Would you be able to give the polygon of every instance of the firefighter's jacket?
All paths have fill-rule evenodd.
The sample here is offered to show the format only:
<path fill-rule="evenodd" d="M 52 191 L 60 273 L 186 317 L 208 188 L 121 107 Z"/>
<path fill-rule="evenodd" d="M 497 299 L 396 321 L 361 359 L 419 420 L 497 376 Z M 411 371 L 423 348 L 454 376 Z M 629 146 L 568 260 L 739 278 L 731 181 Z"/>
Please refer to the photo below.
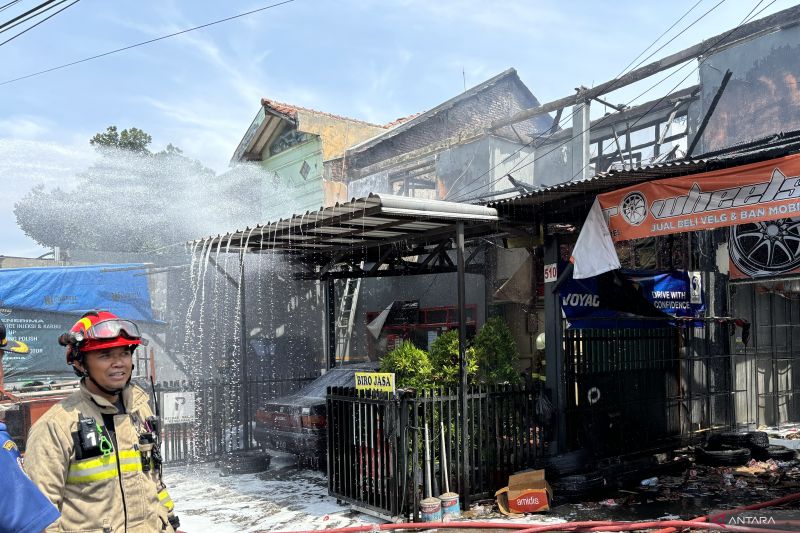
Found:
<path fill-rule="evenodd" d="M 115 406 L 100 396 L 93 394 L 81 383 L 80 389 L 46 412 L 31 428 L 25 454 L 25 470 L 39 488 L 61 512 L 61 519 L 48 528 L 47 532 L 128 533 L 174 532 L 167 519 L 173 504 L 160 479 L 158 471 L 151 462 L 143 464 L 138 437 L 149 430 L 145 420 L 153 414 L 148 404 L 148 396 L 141 388 L 130 385 L 123 390 L 122 399 L 127 413 L 121 415 Z M 103 413 L 113 415 L 116 440 L 113 451 L 107 455 L 94 451 L 89 453 L 93 457 L 84 457 L 78 426 L 80 417 L 92 417 L 102 428 L 98 435 L 109 434 L 103 422 Z"/>

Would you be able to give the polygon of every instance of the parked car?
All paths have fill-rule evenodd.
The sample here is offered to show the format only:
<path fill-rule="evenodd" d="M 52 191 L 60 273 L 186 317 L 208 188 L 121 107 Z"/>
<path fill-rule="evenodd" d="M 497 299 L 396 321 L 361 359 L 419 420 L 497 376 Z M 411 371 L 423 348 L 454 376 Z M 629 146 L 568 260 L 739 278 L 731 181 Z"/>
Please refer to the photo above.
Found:
<path fill-rule="evenodd" d="M 355 372 L 374 371 L 378 369 L 378 363 L 359 363 L 337 367 L 329 370 L 323 375 L 292 394 L 270 400 L 260 409 L 256 410 L 253 436 L 262 448 L 297 454 L 300 464 L 324 468 L 327 451 L 327 441 L 326 396 L 328 387 L 355 387 Z"/>

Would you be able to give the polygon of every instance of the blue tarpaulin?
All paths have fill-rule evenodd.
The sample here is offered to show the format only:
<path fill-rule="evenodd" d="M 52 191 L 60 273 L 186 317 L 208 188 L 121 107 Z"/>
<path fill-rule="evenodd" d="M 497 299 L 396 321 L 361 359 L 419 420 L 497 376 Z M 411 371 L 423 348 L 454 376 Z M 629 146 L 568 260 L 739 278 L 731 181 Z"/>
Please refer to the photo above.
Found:
<path fill-rule="evenodd" d="M 0 269 L 0 308 L 53 313 L 79 314 L 92 309 L 104 309 L 134 321 L 153 321 L 147 278 L 142 264 L 104 264 L 87 266 Z"/>
<path fill-rule="evenodd" d="M 3 358 L 6 380 L 11 381 L 39 378 L 43 380 L 73 375 L 71 368 L 66 365 L 64 348 L 57 343 L 58 335 L 68 330 L 83 313 L 92 309 L 104 309 L 143 325 L 161 323 L 153 317 L 145 266 L 141 264 L 104 264 L 88 266 L 0 269 L 0 313 L 10 336 L 29 345 L 31 353 L 25 355 L 6 353 Z"/>

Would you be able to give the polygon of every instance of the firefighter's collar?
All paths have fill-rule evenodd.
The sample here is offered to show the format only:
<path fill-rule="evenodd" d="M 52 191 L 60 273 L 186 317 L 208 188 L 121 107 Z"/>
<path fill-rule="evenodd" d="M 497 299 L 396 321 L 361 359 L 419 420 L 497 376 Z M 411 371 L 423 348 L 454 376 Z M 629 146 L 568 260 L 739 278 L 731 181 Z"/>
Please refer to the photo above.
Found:
<path fill-rule="evenodd" d="M 80 381 L 80 389 L 82 394 L 93 402 L 108 414 L 114 414 L 118 413 L 117 407 L 102 396 L 93 393 L 85 386 L 85 378 Z M 128 410 L 132 402 L 132 388 L 130 384 L 127 384 L 121 393 L 123 404 Z"/>

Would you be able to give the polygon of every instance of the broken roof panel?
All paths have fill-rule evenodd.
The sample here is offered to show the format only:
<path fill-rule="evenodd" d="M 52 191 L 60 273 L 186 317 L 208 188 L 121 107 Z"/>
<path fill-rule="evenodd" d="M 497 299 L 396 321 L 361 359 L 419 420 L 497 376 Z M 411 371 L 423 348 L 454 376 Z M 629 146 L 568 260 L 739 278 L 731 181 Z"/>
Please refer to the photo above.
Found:
<path fill-rule="evenodd" d="M 534 102 L 538 105 L 538 101 L 525 84 L 519 78 L 517 72 L 514 68 L 510 68 L 505 71 L 485 81 L 426 111 L 411 116 L 409 120 L 405 120 L 384 132 L 380 132 L 373 137 L 354 145 L 347 150 L 348 154 L 362 152 L 420 124 L 455 106 L 461 102 L 473 97 L 485 91 L 489 88 L 508 78 L 515 80 Z"/>
<path fill-rule="evenodd" d="M 683 175 L 694 174 L 773 158 L 800 152 L 800 131 L 783 133 L 723 150 L 704 154 L 702 158 L 678 160 L 653 164 L 632 169 L 613 169 L 583 180 L 562 183 L 538 189 L 531 192 L 490 202 L 485 205 L 504 211 L 510 208 L 521 207 L 537 209 L 547 206 L 548 213 L 554 213 L 560 201 L 574 201 L 583 197 L 583 204 L 590 205 L 596 195 L 639 183 Z"/>

